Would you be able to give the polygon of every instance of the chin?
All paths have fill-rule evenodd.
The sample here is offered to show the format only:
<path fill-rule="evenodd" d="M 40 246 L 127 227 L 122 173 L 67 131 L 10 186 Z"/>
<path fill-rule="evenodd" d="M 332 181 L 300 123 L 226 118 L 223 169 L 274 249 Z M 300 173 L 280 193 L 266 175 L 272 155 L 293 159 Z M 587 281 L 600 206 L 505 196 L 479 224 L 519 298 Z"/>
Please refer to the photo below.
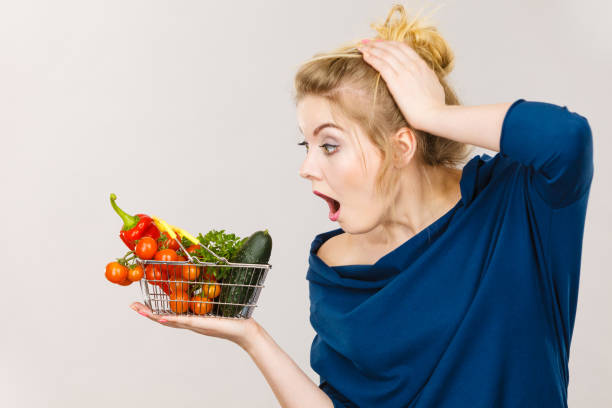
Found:
<path fill-rule="evenodd" d="M 346 221 L 345 218 L 342 222 L 339 218 L 338 223 L 346 233 L 353 235 L 358 235 L 367 233 L 375 229 L 379 224 L 379 223 L 372 219 L 366 219 L 360 218 L 358 222 L 352 222 L 352 220 Z"/>

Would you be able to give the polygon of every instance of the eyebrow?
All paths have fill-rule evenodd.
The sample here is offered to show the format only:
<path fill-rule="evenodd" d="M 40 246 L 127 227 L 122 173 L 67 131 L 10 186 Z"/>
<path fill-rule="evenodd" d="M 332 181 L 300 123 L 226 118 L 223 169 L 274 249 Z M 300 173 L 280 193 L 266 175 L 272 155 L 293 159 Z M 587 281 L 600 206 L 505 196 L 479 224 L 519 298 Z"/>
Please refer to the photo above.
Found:
<path fill-rule="evenodd" d="M 315 138 L 316 138 L 319 132 L 323 129 L 329 127 L 335 128 L 341 131 L 344 131 L 344 129 L 337 125 L 333 123 L 328 122 L 320 125 L 316 128 L 314 129 L 313 134 Z M 303 133 L 302 129 L 298 126 L 298 128 L 302 134 L 304 134 Z"/>

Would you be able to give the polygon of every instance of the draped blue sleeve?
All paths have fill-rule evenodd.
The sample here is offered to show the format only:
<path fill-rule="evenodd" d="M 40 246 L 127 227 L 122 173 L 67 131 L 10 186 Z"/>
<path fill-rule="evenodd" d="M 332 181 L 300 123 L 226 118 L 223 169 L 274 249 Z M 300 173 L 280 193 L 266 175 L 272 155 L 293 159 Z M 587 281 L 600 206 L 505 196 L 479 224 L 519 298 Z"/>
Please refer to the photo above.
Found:
<path fill-rule="evenodd" d="M 568 111 L 566 106 L 561 107 L 550 103 L 530 101 L 519 99 L 510 106 L 503 121 L 500 144 L 500 153 L 516 160 L 534 170 L 531 181 L 533 187 L 547 204 L 554 208 L 566 206 L 574 202 L 587 192 L 590 186 L 594 171 L 592 133 L 587 119 L 576 113 Z"/>
<path fill-rule="evenodd" d="M 543 293 L 543 299 L 559 311 L 554 318 L 558 346 L 561 351 L 562 369 L 564 380 L 569 382 L 568 359 L 575 318 L 579 286 L 583 240 L 589 194 L 594 173 L 592 132 L 587 119 L 579 114 L 568 110 L 566 106 L 520 99 L 513 103 L 507 112 L 503 123 L 500 144 L 500 154 L 521 164 L 517 170 L 518 179 L 523 181 L 524 201 L 528 224 L 534 245 L 538 247 L 543 265 L 540 271 L 535 275 L 546 289 Z"/>

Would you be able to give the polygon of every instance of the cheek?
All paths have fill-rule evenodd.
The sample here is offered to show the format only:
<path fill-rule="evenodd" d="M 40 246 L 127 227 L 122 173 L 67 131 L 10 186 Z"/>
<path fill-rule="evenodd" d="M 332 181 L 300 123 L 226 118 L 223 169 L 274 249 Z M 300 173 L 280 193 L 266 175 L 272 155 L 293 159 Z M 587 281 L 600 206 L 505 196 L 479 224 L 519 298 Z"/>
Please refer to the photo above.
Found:
<path fill-rule="evenodd" d="M 374 158 L 366 156 L 366 160 L 367 168 L 365 168 L 361 155 L 345 155 L 334 162 L 326 173 L 328 182 L 332 190 L 337 194 L 339 199 L 355 207 L 368 206 L 374 198 L 376 172 L 378 168 L 378 161 Z"/>
<path fill-rule="evenodd" d="M 363 194 L 364 186 L 364 174 L 360 159 L 351 155 L 346 154 L 336 157 L 330 161 L 328 168 L 326 172 L 328 182 L 331 188 L 337 195 L 340 200 L 350 200 L 356 195 Z"/>

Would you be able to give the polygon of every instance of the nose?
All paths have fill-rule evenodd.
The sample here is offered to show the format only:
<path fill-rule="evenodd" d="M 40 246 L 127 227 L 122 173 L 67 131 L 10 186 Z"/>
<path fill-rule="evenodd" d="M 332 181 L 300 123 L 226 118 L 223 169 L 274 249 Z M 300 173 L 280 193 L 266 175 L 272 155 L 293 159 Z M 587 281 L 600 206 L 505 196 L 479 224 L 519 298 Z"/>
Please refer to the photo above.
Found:
<path fill-rule="evenodd" d="M 320 173 L 316 165 L 313 160 L 310 150 L 306 155 L 306 157 L 303 162 L 300 168 L 299 173 L 300 176 L 306 179 L 315 179 L 320 178 Z"/>

